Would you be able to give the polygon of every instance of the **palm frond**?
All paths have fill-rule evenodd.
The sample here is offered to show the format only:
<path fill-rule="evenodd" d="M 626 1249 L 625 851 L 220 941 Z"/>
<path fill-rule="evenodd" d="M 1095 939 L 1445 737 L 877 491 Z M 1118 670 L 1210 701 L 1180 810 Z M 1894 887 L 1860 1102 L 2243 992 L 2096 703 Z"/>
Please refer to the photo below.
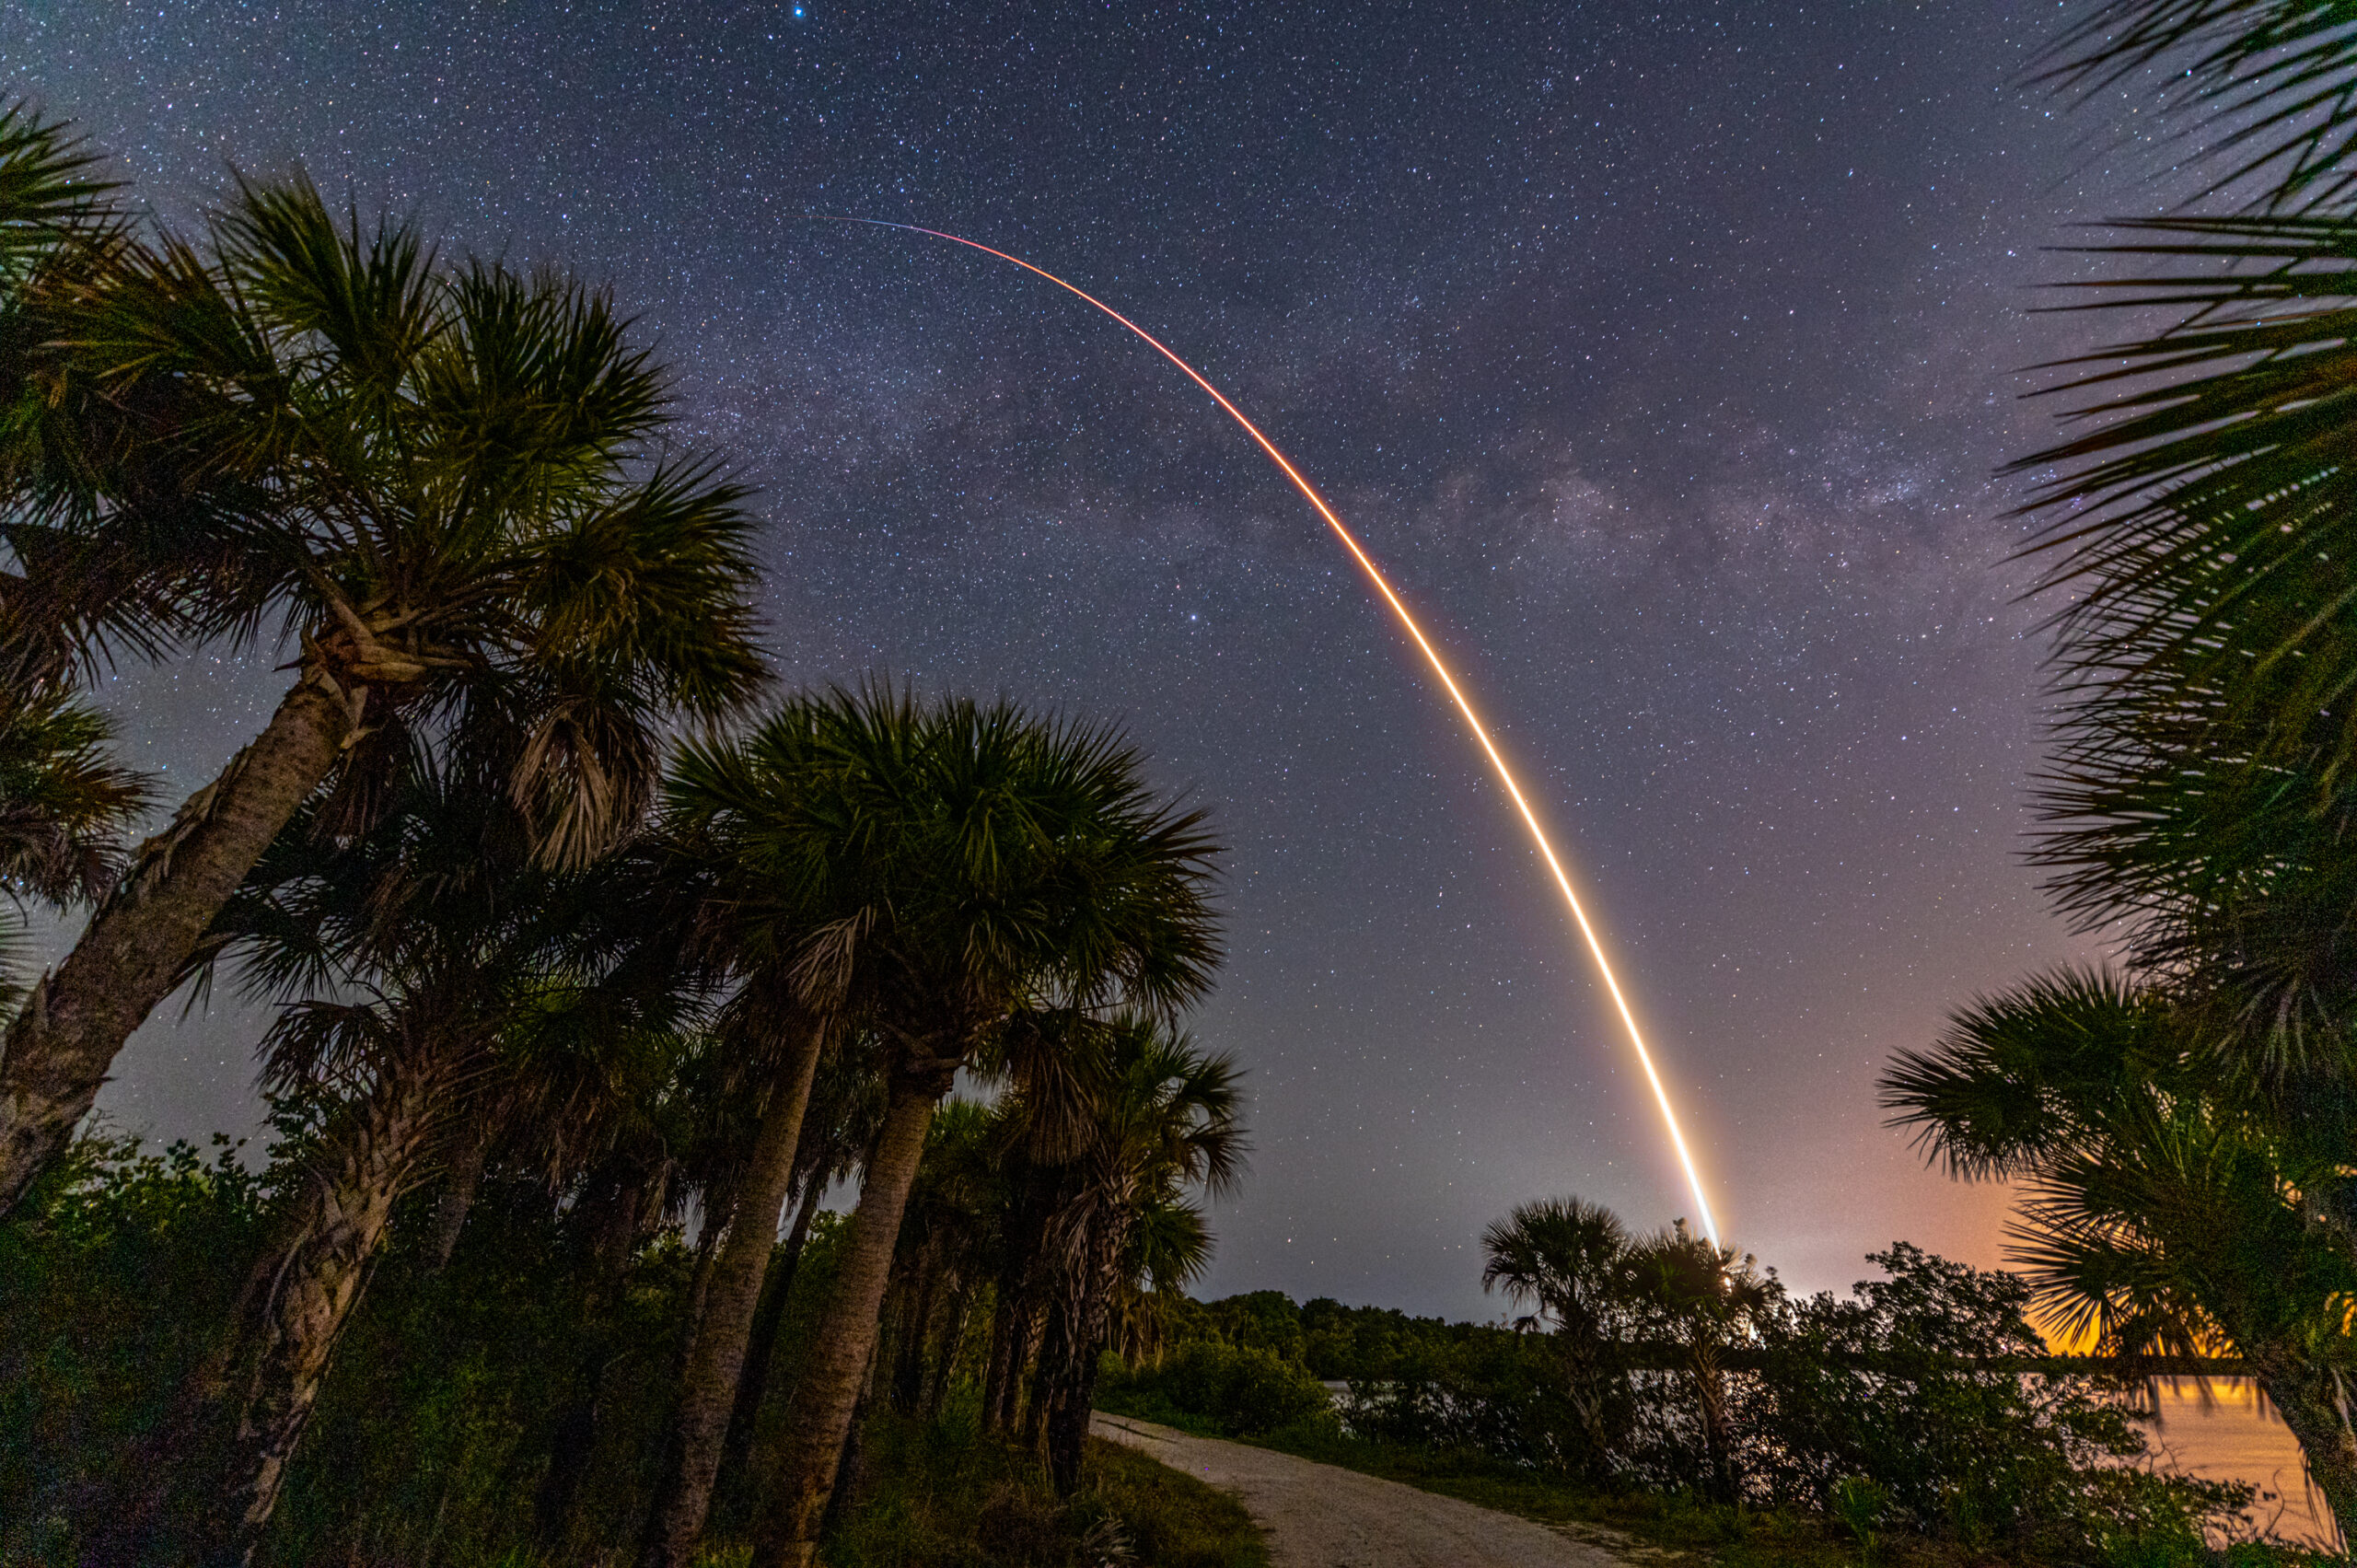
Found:
<path fill-rule="evenodd" d="M 2199 161 L 2218 167 L 2205 195 L 2253 181 L 2262 188 L 2253 203 L 2280 209 L 2308 210 L 2343 199 L 2357 180 L 2349 168 L 2352 134 L 2357 134 L 2357 33 L 2345 8 L 2330 0 L 2104 0 L 2090 6 L 2048 47 L 2036 71 L 2042 80 L 2085 100 L 2148 74 L 2158 78 L 2154 95 L 2165 113 L 2183 111 L 2174 139 L 2192 145 Z"/>

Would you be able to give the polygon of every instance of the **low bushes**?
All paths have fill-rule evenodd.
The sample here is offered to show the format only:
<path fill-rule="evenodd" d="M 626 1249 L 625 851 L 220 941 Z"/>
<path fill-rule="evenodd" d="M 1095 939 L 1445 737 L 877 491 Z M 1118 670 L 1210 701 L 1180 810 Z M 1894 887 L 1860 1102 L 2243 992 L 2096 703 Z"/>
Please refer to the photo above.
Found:
<path fill-rule="evenodd" d="M 1321 1417 L 1331 1409 L 1328 1391 L 1306 1369 L 1265 1349 L 1200 1340 L 1186 1345 L 1161 1362 L 1134 1371 L 1115 1371 L 1100 1383 L 1099 1404 L 1151 1419 L 1163 1408 L 1195 1420 L 1190 1423 L 1224 1435 L 1257 1436 Z"/>

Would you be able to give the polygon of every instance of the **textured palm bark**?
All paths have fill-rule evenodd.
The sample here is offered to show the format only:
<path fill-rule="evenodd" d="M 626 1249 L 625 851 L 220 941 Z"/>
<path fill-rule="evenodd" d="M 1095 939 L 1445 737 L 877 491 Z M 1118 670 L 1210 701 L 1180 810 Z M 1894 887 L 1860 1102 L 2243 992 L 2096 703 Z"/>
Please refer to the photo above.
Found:
<path fill-rule="evenodd" d="M 66 1147 L 126 1039 L 175 986 L 212 920 L 297 807 L 329 772 L 351 728 L 352 708 L 323 675 L 309 672 L 281 702 L 265 730 L 233 759 L 214 782 L 182 806 L 170 827 L 142 846 L 122 885 L 99 909 L 64 962 L 37 982 L 0 1044 L 0 1217 L 11 1211 L 30 1184 Z"/>
<path fill-rule="evenodd" d="M 448 1265 L 480 1190 L 489 1151 L 490 1129 L 486 1121 L 475 1121 L 456 1131 L 446 1166 L 443 1190 L 438 1196 L 424 1249 L 424 1264 L 429 1272 L 439 1272 Z"/>
<path fill-rule="evenodd" d="M 792 1404 L 789 1425 L 779 1464 L 764 1493 L 755 1535 L 750 1568 L 808 1568 L 814 1561 L 820 1527 L 835 1481 L 845 1439 L 868 1374 L 883 1300 L 900 1225 L 935 1107 L 954 1078 L 954 1062 L 895 1074 L 884 1121 L 851 1225 L 842 1264 Z"/>
<path fill-rule="evenodd" d="M 239 1561 L 250 1562 L 279 1496 L 286 1468 L 301 1438 L 337 1339 L 361 1296 L 394 1205 L 429 1146 L 430 1124 L 447 1077 L 434 1060 L 412 1058 L 390 1065 L 330 1148 L 322 1151 L 298 1225 L 284 1251 L 265 1264 L 273 1270 L 272 1283 L 260 1301 L 252 1332 L 250 1380 L 230 1452 L 226 1493 L 236 1515 Z"/>
<path fill-rule="evenodd" d="M 935 1307 L 938 1272 L 931 1258 L 919 1259 L 916 1277 L 909 1285 L 901 1315 L 891 1389 L 891 1402 L 896 1412 L 904 1416 L 915 1415 L 924 1389 L 925 1355 Z"/>
<path fill-rule="evenodd" d="M 686 1568 L 693 1560 L 706 1517 L 766 1270 L 771 1260 L 823 1037 L 821 1029 L 804 1027 L 781 1065 L 739 1187 L 732 1224 L 714 1262 L 682 1386 L 663 1481 L 638 1558 L 641 1568 Z"/>
<path fill-rule="evenodd" d="M 2293 1349 L 2270 1348 L 2254 1354 L 2247 1351 L 2247 1365 L 2302 1449 L 2310 1479 L 2330 1507 L 2344 1542 L 2357 1542 L 2357 1430 L 2352 1430 L 2351 1393 L 2335 1368 L 2319 1364 Z"/>
<path fill-rule="evenodd" d="M 795 1276 L 826 1187 L 815 1170 L 807 1180 L 807 1189 L 784 1242 L 776 1250 L 763 1282 L 761 1297 L 753 1319 L 720 1462 L 724 1474 L 741 1469 L 748 1459 L 774 1359 L 776 1341 Z"/>
<path fill-rule="evenodd" d="M 1089 1254 L 1082 1276 L 1078 1301 L 1074 1302 L 1068 1347 L 1071 1353 L 1059 1366 L 1051 1388 L 1047 1430 L 1047 1455 L 1051 1479 L 1060 1495 L 1069 1497 L 1079 1488 L 1097 1376 L 1099 1351 L 1106 1342 L 1112 1298 L 1119 1283 L 1120 1251 L 1127 1239 L 1128 1226 L 1101 1214 L 1089 1237 Z"/>

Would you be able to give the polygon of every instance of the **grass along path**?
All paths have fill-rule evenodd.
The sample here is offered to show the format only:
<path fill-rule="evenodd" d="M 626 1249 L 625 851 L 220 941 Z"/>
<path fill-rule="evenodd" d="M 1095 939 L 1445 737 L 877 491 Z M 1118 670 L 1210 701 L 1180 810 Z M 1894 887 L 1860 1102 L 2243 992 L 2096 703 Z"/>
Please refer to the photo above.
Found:
<path fill-rule="evenodd" d="M 1249 1445 L 1190 1435 L 1175 1429 L 1099 1411 L 1092 1424 L 1096 1435 L 1138 1448 L 1161 1463 L 1237 1496 L 1264 1531 L 1273 1568 L 1611 1568 L 1641 1559 L 1558 1528 L 1394 1481 Z"/>

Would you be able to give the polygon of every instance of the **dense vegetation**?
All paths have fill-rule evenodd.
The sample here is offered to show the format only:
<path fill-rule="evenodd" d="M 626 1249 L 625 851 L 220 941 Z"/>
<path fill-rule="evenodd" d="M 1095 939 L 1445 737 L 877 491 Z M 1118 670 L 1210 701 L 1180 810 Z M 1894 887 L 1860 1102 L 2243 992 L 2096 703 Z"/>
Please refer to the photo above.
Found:
<path fill-rule="evenodd" d="M 1491 1276 L 1532 1311 L 1510 1324 L 1455 1324 L 1260 1292 L 1175 1314 L 1166 1354 L 1111 1379 L 1106 1402 L 1127 1413 L 1278 1446 L 1549 1517 L 1615 1523 L 1668 1544 L 1712 1547 L 1761 1562 L 1835 1561 L 1847 1541 L 1942 1561 L 2146 1564 L 2212 1562 L 2225 1542 L 2251 1563 L 2297 1557 L 2257 1542 L 2248 1488 L 2154 1473 L 2139 1423 L 2141 1382 L 2057 1365 L 2025 1316 L 2030 1292 L 2018 1277 L 1968 1269 L 1900 1244 L 1868 1260 L 1883 1272 L 1848 1297 L 1794 1297 L 1769 1273 L 1678 1231 L 1634 1239 L 1592 1205 L 1527 1204 L 1488 1235 Z M 1690 1293 L 1678 1289 L 1680 1262 L 1689 1282 L 1731 1282 Z"/>
<path fill-rule="evenodd" d="M 1885 1102 L 1957 1177 L 2013 1179 L 2022 1191 L 2014 1252 L 2050 1321 L 2117 1356 L 2212 1350 L 2239 1356 L 2284 1418 L 2346 1539 L 2357 1539 L 2357 1415 L 2346 1393 L 2357 1366 L 2357 970 L 2351 947 L 2357 873 L 2350 692 L 2357 686 L 2357 494 L 2344 450 L 2357 388 L 2357 186 L 2349 165 L 2357 73 L 2345 7 L 2282 0 L 2106 0 L 2084 9 L 2049 58 L 2049 79 L 2091 101 L 2150 90 L 2172 120 L 2178 168 L 2210 181 L 2193 211 L 2131 222 L 2093 307 L 2129 314 L 2130 338 L 2068 366 L 2069 438 L 2024 460 L 2057 615 L 2053 673 L 2060 740 L 2039 794 L 2046 823 L 2037 852 L 2061 909 L 2117 946 L 2115 969 L 2048 972 L 1958 1011 L 1942 1040 L 1893 1063 Z"/>
<path fill-rule="evenodd" d="M 1239 1170 L 1238 1070 L 1178 1029 L 1219 961 L 1208 894 L 1215 850 L 1199 818 L 1158 796 L 1119 733 L 1073 719 L 890 688 L 775 694 L 756 647 L 744 494 L 667 428 L 662 377 L 606 299 L 560 276 L 431 255 L 410 226 L 341 216 L 302 179 L 243 185 L 198 238 L 133 221 L 67 131 L 17 108 L 0 110 L 0 872 L 12 897 L 90 910 L 73 952 L 20 993 L 0 1056 L 1 1556 L 54 1562 L 632 1561 L 679 1568 L 731 1541 L 768 1565 L 894 1539 L 1007 1538 L 1006 1560 L 1249 1558 L 1234 1509 L 1088 1443 L 1098 1345 L 1154 1334 L 1154 1303 L 1201 1268 L 1210 1247 L 1199 1203 Z M 274 1005 L 258 1055 L 273 1117 L 268 1151 L 144 1153 L 81 1125 L 122 1040 L 175 988 L 221 982 Z M 107 657 L 172 657 L 219 638 L 290 651 L 288 691 L 261 733 L 135 852 L 118 838 L 145 799 L 75 684 Z M 858 1201 L 840 1225 L 820 1218 L 820 1196 L 848 1179 Z M 995 1491 L 940 1489 L 950 1455 Z"/>
<path fill-rule="evenodd" d="M 381 1271 L 350 1325 L 270 1528 L 273 1561 L 405 1564 L 597 1561 L 632 1533 L 653 1502 L 680 1350 L 679 1322 L 696 1272 L 695 1251 L 671 1233 L 643 1249 L 612 1289 L 600 1288 L 575 1223 L 540 1182 L 493 1173 L 447 1263 L 433 1259 L 435 1191 L 407 1198 Z M 227 1149 L 140 1155 L 123 1142 L 90 1138 L 42 1180 L 39 1225 L 0 1227 L 0 1562 L 76 1562 L 96 1505 L 122 1482 L 116 1468 L 210 1348 L 264 1233 L 275 1180 L 300 1179 L 283 1160 L 254 1175 Z M 1093 1445 L 1079 1486 L 1061 1494 L 1030 1448 L 993 1436 L 981 1426 L 976 1334 L 937 1408 L 905 1410 L 884 1389 L 865 1419 L 829 1539 L 836 1563 L 1079 1564 L 1108 1560 L 1124 1543 L 1136 1562 L 1201 1568 L 1250 1568 L 1262 1562 L 1255 1533 L 1235 1502 L 1126 1451 Z M 847 1226 L 827 1215 L 807 1227 L 780 1317 L 774 1377 L 790 1387 L 841 1265 Z M 758 1498 L 757 1469 L 784 1424 L 773 1400 L 761 1409 L 744 1459 L 724 1468 L 714 1506 L 714 1539 L 742 1538 Z M 895 1365 L 909 1342 L 893 1339 L 883 1353 Z"/>

